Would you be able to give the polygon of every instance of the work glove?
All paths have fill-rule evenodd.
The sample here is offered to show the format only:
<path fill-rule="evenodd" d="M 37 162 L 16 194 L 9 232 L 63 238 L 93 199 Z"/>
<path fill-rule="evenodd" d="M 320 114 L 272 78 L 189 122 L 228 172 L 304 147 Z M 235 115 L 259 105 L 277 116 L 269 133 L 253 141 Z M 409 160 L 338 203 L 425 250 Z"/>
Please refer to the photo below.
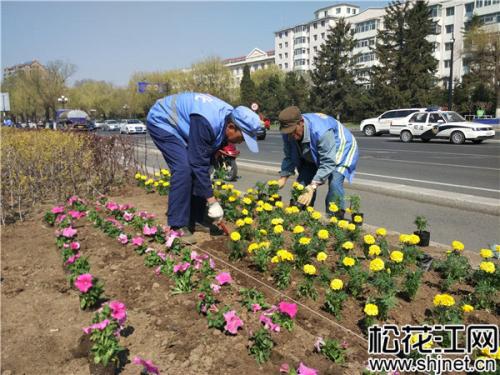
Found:
<path fill-rule="evenodd" d="M 224 213 L 222 208 L 218 201 L 211 203 L 208 206 L 208 217 L 212 219 L 216 222 L 218 222 L 222 220 Z"/>
<path fill-rule="evenodd" d="M 317 187 L 316 185 L 310 184 L 304 189 L 304 193 L 299 196 L 297 202 L 305 206 L 307 206 L 311 203 L 312 199 Z"/>
<path fill-rule="evenodd" d="M 284 176 L 282 176 L 282 178 L 281 176 L 279 180 L 278 178 L 278 185 L 279 189 L 282 189 L 285 185 L 287 181 L 288 177 Z"/>

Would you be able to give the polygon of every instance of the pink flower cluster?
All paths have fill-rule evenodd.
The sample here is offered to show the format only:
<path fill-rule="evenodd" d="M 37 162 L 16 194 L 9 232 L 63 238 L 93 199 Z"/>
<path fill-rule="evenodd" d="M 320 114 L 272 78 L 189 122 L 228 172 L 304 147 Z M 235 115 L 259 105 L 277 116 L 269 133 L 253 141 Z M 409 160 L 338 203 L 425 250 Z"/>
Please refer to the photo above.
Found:
<path fill-rule="evenodd" d="M 191 266 L 189 262 L 184 262 L 182 263 L 181 263 L 174 265 L 173 270 L 174 273 L 183 272 L 184 272 Z"/>
<path fill-rule="evenodd" d="M 68 238 L 72 238 L 77 234 L 77 230 L 71 227 L 66 227 L 68 228 L 64 228 L 62 232 L 62 236 Z"/>
<path fill-rule="evenodd" d="M 120 210 L 119 209 L 119 207 L 117 203 L 110 201 L 109 201 L 105 204 L 105 208 L 110 211 Z"/>
<path fill-rule="evenodd" d="M 264 328 L 274 332 L 280 332 L 280 325 L 273 322 L 271 318 L 270 317 L 263 314 L 259 317 L 259 321 L 264 325 Z"/>
<path fill-rule="evenodd" d="M 126 234 L 122 233 L 117 237 L 119 238 L 117 238 L 120 243 L 124 245 L 126 245 L 128 242 L 128 236 Z"/>
<path fill-rule="evenodd" d="M 77 202 L 82 203 L 83 203 L 84 205 L 85 201 L 77 196 L 74 195 L 67 199 L 67 204 L 71 206 L 72 205 Z"/>
<path fill-rule="evenodd" d="M 278 304 L 278 306 L 279 312 L 288 316 L 293 319 L 296 315 L 297 311 L 297 305 L 294 303 L 288 303 L 283 301 Z"/>
<path fill-rule="evenodd" d="M 215 269 L 215 264 L 212 258 L 209 258 L 209 256 L 205 254 L 198 254 L 194 249 L 191 253 L 191 260 L 194 261 L 194 268 L 197 270 L 201 269 L 203 265 L 203 261 L 209 259 L 209 265 L 211 269 Z"/>
<path fill-rule="evenodd" d="M 125 221 L 129 222 L 134 218 L 134 214 L 133 213 L 125 212 L 124 211 L 123 217 Z"/>
<path fill-rule="evenodd" d="M 230 274 L 226 272 L 222 272 L 215 276 L 215 278 L 217 281 L 221 286 L 223 285 L 232 283 L 232 278 Z"/>
<path fill-rule="evenodd" d="M 166 240 L 166 246 L 167 248 L 171 248 L 175 239 L 181 237 L 181 233 L 177 231 L 173 230 L 169 230 L 168 232 L 168 236 Z"/>
<path fill-rule="evenodd" d="M 226 322 L 225 329 L 228 332 L 232 334 L 237 334 L 238 329 L 243 326 L 243 321 L 237 316 L 235 311 L 231 310 L 223 314 L 224 318 Z"/>
<path fill-rule="evenodd" d="M 68 215 L 69 215 L 74 219 L 78 219 L 82 218 L 86 216 L 86 213 L 84 212 L 74 210 L 70 210 L 69 212 L 68 210 Z"/>
<path fill-rule="evenodd" d="M 145 360 L 141 358 L 136 356 L 131 363 L 143 366 L 143 372 L 147 374 L 151 374 L 158 375 L 160 374 L 158 367 L 150 360 Z"/>
<path fill-rule="evenodd" d="M 59 214 L 64 212 L 65 211 L 65 207 L 62 205 L 58 206 L 56 206 L 51 209 L 51 213 L 55 214 Z"/>
<path fill-rule="evenodd" d="M 139 217 L 145 220 L 147 220 L 154 219 L 156 215 L 148 213 L 145 211 L 140 211 L 138 214 Z"/>
<path fill-rule="evenodd" d="M 137 246 L 138 246 L 138 247 L 143 245 L 144 243 L 144 238 L 140 237 L 141 236 L 137 236 L 132 238 L 132 245 Z"/>
<path fill-rule="evenodd" d="M 81 292 L 83 293 L 87 293 L 88 291 L 93 285 L 92 280 L 93 282 L 93 277 L 91 274 L 87 273 L 88 274 L 83 274 L 78 276 L 75 280 L 74 284 L 77 289 Z"/>
<path fill-rule="evenodd" d="M 81 255 L 78 251 L 76 254 L 68 258 L 66 262 L 63 264 L 67 265 L 75 263 L 75 261 L 81 257 Z"/>
<path fill-rule="evenodd" d="M 109 306 L 112 312 L 111 311 L 111 315 L 121 326 L 124 323 L 127 317 L 126 307 L 125 304 L 119 301 L 115 300 L 108 302 Z"/>
<path fill-rule="evenodd" d="M 143 234 L 147 236 L 154 236 L 157 232 L 157 227 L 155 226 L 150 227 L 148 224 L 145 224 L 143 228 Z"/>
<path fill-rule="evenodd" d="M 300 375 L 318 375 L 318 370 L 305 366 L 301 361 L 297 370 L 297 374 Z M 279 372 L 280 370 L 280 373 L 284 373 L 288 374 L 290 373 L 290 369 L 289 364 L 285 363 L 280 366 Z"/>
<path fill-rule="evenodd" d="M 97 329 L 102 331 L 103 330 L 110 324 L 110 320 L 108 319 L 104 319 L 104 320 L 98 323 L 92 324 L 91 326 L 85 327 L 83 329 L 84 333 L 87 334 L 91 333 L 92 330 L 96 330 Z"/>

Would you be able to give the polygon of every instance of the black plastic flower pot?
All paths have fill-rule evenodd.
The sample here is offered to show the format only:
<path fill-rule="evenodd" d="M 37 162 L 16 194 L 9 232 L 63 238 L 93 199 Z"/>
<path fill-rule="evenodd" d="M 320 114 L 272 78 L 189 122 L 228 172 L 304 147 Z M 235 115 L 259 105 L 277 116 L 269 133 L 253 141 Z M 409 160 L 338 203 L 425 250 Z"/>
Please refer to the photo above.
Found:
<path fill-rule="evenodd" d="M 430 240 L 430 232 L 428 231 L 415 231 L 414 234 L 419 236 L 420 240 L 419 245 L 421 247 L 425 247 L 429 246 Z"/>
<path fill-rule="evenodd" d="M 334 216 L 339 220 L 343 220 L 345 216 L 345 210 L 341 209 L 338 210 L 338 211 L 334 213 Z"/>

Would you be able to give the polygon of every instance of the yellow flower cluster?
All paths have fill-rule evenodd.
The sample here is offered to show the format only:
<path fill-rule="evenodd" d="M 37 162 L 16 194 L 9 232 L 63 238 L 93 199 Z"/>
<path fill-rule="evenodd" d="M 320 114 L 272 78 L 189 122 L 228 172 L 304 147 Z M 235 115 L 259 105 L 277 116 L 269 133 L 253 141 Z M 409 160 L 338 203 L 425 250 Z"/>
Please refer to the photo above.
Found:
<path fill-rule="evenodd" d="M 381 251 L 380 247 L 377 245 L 372 245 L 369 247 L 369 251 L 368 251 L 370 256 L 376 256 L 380 255 Z"/>
<path fill-rule="evenodd" d="M 267 185 L 270 186 L 275 186 L 279 184 L 277 180 L 269 180 L 268 182 L 267 180 Z"/>
<path fill-rule="evenodd" d="M 376 230 L 376 235 L 383 237 L 385 237 L 387 234 L 387 230 L 385 228 L 381 227 Z"/>
<path fill-rule="evenodd" d="M 462 242 L 455 240 L 456 241 L 452 241 L 451 247 L 452 245 L 453 250 L 457 251 L 461 251 L 464 250 L 464 244 Z"/>
<path fill-rule="evenodd" d="M 488 259 L 493 257 L 493 251 L 489 249 L 481 249 L 480 252 L 480 256 L 485 259 Z"/>
<path fill-rule="evenodd" d="M 334 216 L 333 215 L 330 219 L 330 223 L 333 224 L 337 224 L 338 222 L 338 218 Z"/>
<path fill-rule="evenodd" d="M 249 254 L 252 254 L 254 251 L 259 249 L 259 244 L 257 243 L 252 243 L 248 246 L 247 250 Z"/>
<path fill-rule="evenodd" d="M 363 217 L 359 215 L 355 215 L 353 221 L 358 224 L 363 222 Z"/>
<path fill-rule="evenodd" d="M 375 238 L 370 234 L 368 234 L 363 237 L 364 239 L 364 243 L 368 245 L 371 245 L 375 243 Z"/>
<path fill-rule="evenodd" d="M 294 259 L 294 255 L 290 252 L 284 249 L 281 249 L 277 251 L 276 255 L 280 261 L 293 261 Z"/>
<path fill-rule="evenodd" d="M 351 250 L 355 247 L 354 246 L 353 242 L 349 241 L 347 241 L 342 244 L 342 248 L 346 250 Z"/>
<path fill-rule="evenodd" d="M 441 306 L 450 307 L 454 305 L 455 305 L 455 301 L 453 297 L 451 295 L 447 294 L 437 294 L 434 298 L 433 302 L 435 306 Z"/>
<path fill-rule="evenodd" d="M 230 191 L 234 189 L 234 185 L 232 184 L 223 184 L 221 187 L 222 190 L 226 190 Z"/>
<path fill-rule="evenodd" d="M 299 240 L 299 244 L 302 245 L 309 245 L 311 241 L 311 238 L 305 237 L 301 237 Z"/>
<path fill-rule="evenodd" d="M 287 215 L 296 214 L 300 212 L 299 208 L 296 206 L 290 206 L 285 208 L 285 212 Z"/>
<path fill-rule="evenodd" d="M 169 177 L 171 176 L 171 174 L 169 170 L 165 169 L 161 169 L 160 171 L 162 175 Z"/>
<path fill-rule="evenodd" d="M 482 263 L 481 261 L 480 268 L 481 270 L 487 273 L 495 273 L 496 270 L 495 265 L 493 262 L 489 261 L 483 261 Z"/>
<path fill-rule="evenodd" d="M 252 200 L 250 198 L 246 197 L 244 197 L 242 201 L 244 202 L 242 203 L 246 205 L 250 205 L 252 204 Z"/>
<path fill-rule="evenodd" d="M 304 188 L 305 187 L 301 184 L 297 182 L 294 182 L 292 185 L 293 188 L 299 191 L 302 191 Z"/>
<path fill-rule="evenodd" d="M 342 262 L 344 266 L 349 267 L 351 267 L 355 265 L 355 259 L 351 257 L 346 257 L 348 256 L 344 257 Z"/>
<path fill-rule="evenodd" d="M 308 275 L 315 275 L 317 271 L 316 272 L 316 267 L 314 265 L 306 264 L 303 268 L 304 273 Z"/>
<path fill-rule="evenodd" d="M 284 206 L 282 201 L 276 201 L 275 203 L 275 207 L 279 208 L 283 208 L 283 206 Z"/>
<path fill-rule="evenodd" d="M 303 226 L 299 225 L 298 225 L 293 228 L 293 234 L 300 234 L 304 232 L 305 230 Z"/>
<path fill-rule="evenodd" d="M 409 234 L 401 234 L 399 237 L 399 241 L 404 244 L 413 245 L 417 245 L 420 241 L 420 239 L 418 235 L 413 234 L 407 235 Z"/>
<path fill-rule="evenodd" d="M 355 231 L 356 227 L 357 226 L 353 223 L 349 223 L 347 226 L 347 230 L 352 232 Z"/>
<path fill-rule="evenodd" d="M 496 359 L 496 360 L 500 360 L 500 349 L 495 352 L 497 353 L 491 353 L 490 349 L 489 348 L 485 348 L 481 350 L 482 354 L 483 354 L 489 358 Z"/>
<path fill-rule="evenodd" d="M 338 227 L 345 230 L 348 227 L 349 223 L 347 220 L 341 220 L 339 221 L 338 222 Z"/>
<path fill-rule="evenodd" d="M 473 306 L 468 304 L 464 304 L 462 307 L 463 312 L 468 313 L 474 311 L 474 307 Z"/>
<path fill-rule="evenodd" d="M 273 228 L 273 232 L 276 234 L 282 234 L 284 230 L 284 229 L 282 225 L 277 225 Z"/>
<path fill-rule="evenodd" d="M 317 211 L 313 211 L 311 214 L 311 218 L 315 220 L 320 220 L 322 216 L 322 214 L 321 213 Z"/>
<path fill-rule="evenodd" d="M 270 204 L 266 202 L 266 204 L 265 202 L 263 206 L 262 206 L 265 211 L 269 212 L 273 210 L 273 206 Z"/>
<path fill-rule="evenodd" d="M 332 279 L 330 283 L 330 288 L 333 290 L 341 290 L 343 287 L 343 281 L 340 279 Z"/>
<path fill-rule="evenodd" d="M 316 257 L 317 261 L 322 262 L 326 260 L 328 256 L 327 255 L 325 252 L 319 252 Z"/>
<path fill-rule="evenodd" d="M 371 271 L 375 272 L 382 271 L 385 267 L 384 261 L 380 258 L 376 258 L 371 261 L 369 267 Z"/>
<path fill-rule="evenodd" d="M 323 229 L 322 229 L 317 232 L 317 234 L 318 238 L 322 240 L 328 240 L 329 238 L 329 232 L 327 230 Z"/>
<path fill-rule="evenodd" d="M 366 304 L 364 310 L 365 314 L 369 316 L 377 316 L 379 312 L 378 307 L 377 305 L 368 303 L 370 304 Z"/>
<path fill-rule="evenodd" d="M 249 213 L 250 212 L 246 209 L 242 209 L 241 212 L 243 216 L 244 214 L 246 217 Z"/>
<path fill-rule="evenodd" d="M 391 260 L 396 263 L 400 263 L 403 261 L 404 257 L 404 256 L 403 252 L 399 251 L 396 250 L 396 251 L 391 252 L 390 257 Z"/>
<path fill-rule="evenodd" d="M 154 183 L 154 180 L 150 178 L 146 180 L 145 183 L 146 186 L 150 185 Z"/>
<path fill-rule="evenodd" d="M 273 220 L 272 218 L 271 224 L 274 225 L 279 225 L 283 224 L 284 220 L 281 218 L 274 218 Z"/>
<path fill-rule="evenodd" d="M 263 229 L 259 229 L 259 233 L 264 236 L 267 236 L 268 232 L 267 234 L 267 230 Z"/>
<path fill-rule="evenodd" d="M 232 241 L 236 242 L 240 240 L 241 238 L 241 236 L 239 232 L 231 232 L 230 237 Z"/>
<path fill-rule="evenodd" d="M 335 203 L 331 202 L 329 205 L 329 211 L 332 212 L 338 212 L 339 208 Z"/>
<path fill-rule="evenodd" d="M 242 219 L 238 219 L 237 221 L 236 219 L 235 225 L 240 228 L 244 226 L 245 226 L 245 221 Z"/>

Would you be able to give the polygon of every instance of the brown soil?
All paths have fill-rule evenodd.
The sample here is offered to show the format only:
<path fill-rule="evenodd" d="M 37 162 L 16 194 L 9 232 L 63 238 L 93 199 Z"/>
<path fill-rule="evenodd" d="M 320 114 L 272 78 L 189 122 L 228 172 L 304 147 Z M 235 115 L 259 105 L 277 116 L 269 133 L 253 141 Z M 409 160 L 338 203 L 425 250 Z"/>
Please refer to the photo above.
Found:
<path fill-rule="evenodd" d="M 239 286 L 256 287 L 265 293 L 267 302 L 276 303 L 281 299 L 274 292 L 251 279 L 216 261 L 218 268 L 230 272 L 237 285 L 225 296 L 246 324 L 237 336 L 229 336 L 213 329 L 208 330 L 206 319 L 195 311 L 196 293 L 174 296 L 170 293 L 171 281 L 163 276 L 158 277 L 143 265 L 143 259 L 128 246 L 123 246 L 94 228 L 86 219 L 81 219 L 76 226 L 82 254 L 89 257 L 91 272 L 104 282 L 106 296 L 125 302 L 128 310 L 129 334 L 119 340 L 127 348 L 129 362 L 136 355 L 154 361 L 163 373 L 204 374 L 276 374 L 283 361 L 295 366 L 301 361 L 325 374 L 359 374 L 366 357 L 366 343 L 319 316 L 299 306 L 299 312 L 294 330 L 273 335 L 276 344 L 269 362 L 259 367 L 247 351 L 249 332 L 258 328 L 258 323 L 239 305 L 236 291 Z M 43 224 L 42 218 L 47 206 L 41 208 L 26 222 L 4 227 L 2 233 L 2 327 L 1 374 L 89 374 L 88 360 L 77 352 L 82 335 L 81 328 L 90 324 L 93 312 L 79 310 L 78 294 L 69 287 L 54 240 L 54 229 Z M 431 273 L 412 304 L 398 299 L 399 306 L 391 314 L 391 322 L 399 323 L 421 322 L 425 315 L 425 309 L 430 307 L 439 281 L 437 275 Z M 121 203 L 133 203 L 136 208 L 157 214 L 158 223 L 163 223 L 166 198 L 153 194 L 147 194 L 135 187 L 124 187 L 111 198 Z M 313 345 L 317 336 L 345 339 L 349 345 L 347 364 L 343 366 L 333 364 L 322 356 L 312 353 Z M 357 323 L 361 316 L 361 301 L 347 300 L 344 312 L 345 319 L 339 323 L 361 335 Z M 225 239 L 211 239 L 207 234 L 198 234 L 201 247 L 227 261 Z M 471 322 L 500 323 L 498 318 L 481 311 L 472 313 L 469 318 Z M 246 260 L 235 265 L 252 276 L 271 286 L 269 278 L 251 270 Z M 121 374 L 138 374 L 139 367 L 128 362 L 121 370 Z M 335 320 L 321 311 L 318 302 L 302 301 L 308 306 L 329 319 Z M 294 298 L 293 285 L 287 293 Z"/>

